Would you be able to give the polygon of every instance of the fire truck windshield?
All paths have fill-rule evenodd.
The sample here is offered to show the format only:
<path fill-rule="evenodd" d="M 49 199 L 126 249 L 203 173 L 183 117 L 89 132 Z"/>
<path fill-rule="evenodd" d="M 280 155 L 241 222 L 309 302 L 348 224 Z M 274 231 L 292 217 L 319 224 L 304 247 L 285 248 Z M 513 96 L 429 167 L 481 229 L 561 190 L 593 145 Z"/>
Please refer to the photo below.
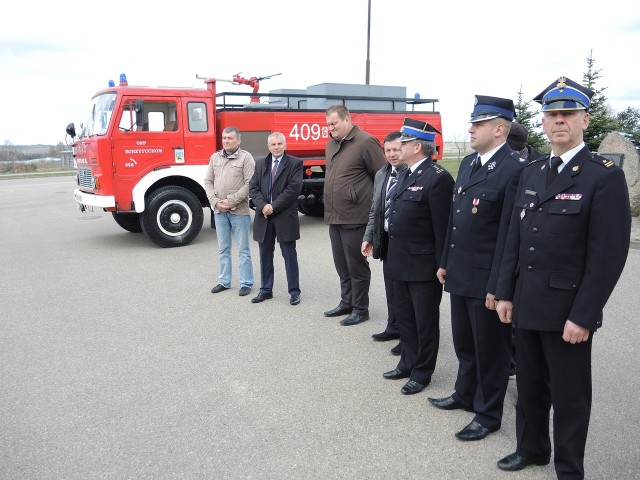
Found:
<path fill-rule="evenodd" d="M 92 103 L 91 113 L 79 137 L 89 137 L 95 135 L 106 135 L 112 115 L 117 95 L 116 93 L 104 93 L 93 98 Z"/>

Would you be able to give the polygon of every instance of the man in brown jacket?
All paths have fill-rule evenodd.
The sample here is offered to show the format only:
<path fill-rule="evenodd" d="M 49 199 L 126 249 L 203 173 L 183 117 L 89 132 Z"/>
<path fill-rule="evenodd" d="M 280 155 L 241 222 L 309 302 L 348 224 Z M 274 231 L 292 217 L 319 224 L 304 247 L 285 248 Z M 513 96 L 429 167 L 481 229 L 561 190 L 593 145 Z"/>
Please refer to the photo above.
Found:
<path fill-rule="evenodd" d="M 384 152 L 378 140 L 352 123 L 350 112 L 344 105 L 333 105 L 326 110 L 326 118 L 331 138 L 326 145 L 326 170 L 324 190 L 324 220 L 328 225 L 334 263 L 340 279 L 341 289 L 341 300 L 337 307 L 323 313 L 328 317 L 347 315 L 340 323 L 346 326 L 358 324 L 369 319 L 369 290 L 371 274 L 367 258 L 362 255 L 360 249 L 368 220 L 373 191 L 373 183 L 376 172 L 385 164 Z"/>

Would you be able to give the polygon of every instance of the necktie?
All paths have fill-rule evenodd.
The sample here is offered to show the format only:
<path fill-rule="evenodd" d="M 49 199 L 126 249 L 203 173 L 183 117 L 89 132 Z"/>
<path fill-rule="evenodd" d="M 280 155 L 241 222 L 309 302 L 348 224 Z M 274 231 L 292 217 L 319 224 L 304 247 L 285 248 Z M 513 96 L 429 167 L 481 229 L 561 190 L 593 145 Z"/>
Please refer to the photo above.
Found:
<path fill-rule="evenodd" d="M 479 169 L 482 165 L 480 156 L 477 156 L 472 169 L 471 176 L 473 176 Z"/>
<path fill-rule="evenodd" d="M 273 163 L 273 165 L 271 173 L 271 182 L 273 185 L 277 171 L 279 160 L 280 159 L 275 159 Z"/>
<path fill-rule="evenodd" d="M 391 199 L 396 190 L 397 184 L 397 170 L 392 170 L 387 191 L 385 198 L 385 206 L 384 217 L 385 221 L 388 221 L 390 215 L 391 205 Z"/>
<path fill-rule="evenodd" d="M 558 168 L 562 163 L 562 159 L 559 157 L 552 157 L 550 163 L 551 165 L 547 175 L 547 187 L 549 187 L 553 181 L 554 181 L 558 174 Z"/>
<path fill-rule="evenodd" d="M 279 161 L 278 159 L 274 159 L 273 164 L 272 170 L 271 171 L 270 192 L 270 200 L 273 201 L 273 185 L 274 183 Z"/>

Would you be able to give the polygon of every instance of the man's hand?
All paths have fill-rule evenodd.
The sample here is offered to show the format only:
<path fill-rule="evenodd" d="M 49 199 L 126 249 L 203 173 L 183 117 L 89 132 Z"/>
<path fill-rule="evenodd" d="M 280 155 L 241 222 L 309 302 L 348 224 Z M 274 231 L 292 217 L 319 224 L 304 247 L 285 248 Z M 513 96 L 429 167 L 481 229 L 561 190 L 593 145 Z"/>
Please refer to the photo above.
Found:
<path fill-rule="evenodd" d="M 271 215 L 273 214 L 273 208 L 271 204 L 268 204 L 263 207 L 262 212 L 263 216 L 266 218 Z"/>
<path fill-rule="evenodd" d="M 589 330 L 582 327 L 567 319 L 565 323 L 564 329 L 562 337 L 564 341 L 573 344 L 580 343 L 588 340 L 590 332 Z"/>
<path fill-rule="evenodd" d="M 437 277 L 440 282 L 440 283 L 444 285 L 446 280 L 446 269 L 442 268 L 439 268 L 436 273 Z"/>
<path fill-rule="evenodd" d="M 495 299 L 495 295 L 491 293 L 487 293 L 486 296 L 485 303 L 485 307 L 490 310 L 495 310 L 497 305 L 497 303 Z"/>
<path fill-rule="evenodd" d="M 499 300 L 497 303 L 496 309 L 499 316 L 501 322 L 507 324 L 511 324 L 512 322 L 513 303 L 511 301 L 503 300 Z"/>
<path fill-rule="evenodd" d="M 361 252 L 363 256 L 368 257 L 372 255 L 373 247 L 371 243 L 367 241 L 363 241 L 361 247 Z"/>
<path fill-rule="evenodd" d="M 228 199 L 224 198 L 217 202 L 216 207 L 220 212 L 225 213 L 230 211 L 230 207 L 229 204 Z"/>

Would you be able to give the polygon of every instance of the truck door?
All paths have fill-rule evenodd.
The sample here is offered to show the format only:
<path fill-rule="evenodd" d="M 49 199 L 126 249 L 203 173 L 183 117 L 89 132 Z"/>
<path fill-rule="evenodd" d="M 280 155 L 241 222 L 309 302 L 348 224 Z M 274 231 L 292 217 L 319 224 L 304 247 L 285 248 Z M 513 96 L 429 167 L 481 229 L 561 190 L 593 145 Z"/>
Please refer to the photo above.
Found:
<path fill-rule="evenodd" d="M 217 150 L 216 146 L 215 123 L 215 111 L 212 101 L 206 98 L 182 98 L 182 117 L 186 120 L 183 125 L 184 135 L 184 145 L 185 157 L 188 164 L 193 165 L 207 165 L 212 154 Z"/>
<path fill-rule="evenodd" d="M 182 112 L 180 111 L 178 98 L 156 97 L 147 97 L 143 98 L 130 96 L 123 99 L 117 116 L 113 135 L 112 150 L 114 178 L 114 189 L 118 212 L 134 211 L 135 207 L 132 202 L 132 188 L 146 175 L 156 169 L 184 163 L 184 144 L 182 122 Z"/>

